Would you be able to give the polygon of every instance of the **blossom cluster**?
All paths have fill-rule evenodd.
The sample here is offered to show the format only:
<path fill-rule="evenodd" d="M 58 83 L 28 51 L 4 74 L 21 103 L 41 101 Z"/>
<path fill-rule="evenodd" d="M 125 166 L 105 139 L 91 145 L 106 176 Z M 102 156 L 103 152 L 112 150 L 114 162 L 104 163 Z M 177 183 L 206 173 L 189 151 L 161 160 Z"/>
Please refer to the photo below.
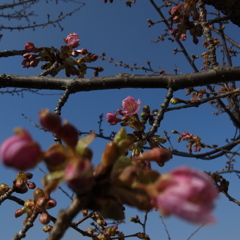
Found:
<path fill-rule="evenodd" d="M 139 111 L 141 103 L 140 99 L 136 100 L 135 99 L 134 97 L 130 96 L 129 96 L 123 100 L 122 101 L 122 107 L 124 110 L 124 111 L 120 109 L 117 110 L 117 113 L 107 113 L 106 116 L 108 122 L 112 125 L 118 124 L 117 123 L 125 120 L 130 115 L 136 114 Z M 124 116 L 121 118 L 119 118 L 119 115 Z"/>
<path fill-rule="evenodd" d="M 91 161 L 93 154 L 88 146 L 95 138 L 94 132 L 78 140 L 78 130 L 66 120 L 63 124 L 61 117 L 46 110 L 41 110 L 39 114 L 39 120 L 42 126 L 66 144 L 53 144 L 47 151 L 42 151 L 39 145 L 35 142 L 27 131 L 22 129 L 16 131 L 17 135 L 9 138 L 1 145 L 1 161 L 6 165 L 21 170 L 26 170 L 35 166 L 41 161 L 45 162 L 49 172 L 43 179 L 43 189 L 34 189 L 34 200 L 27 200 L 22 209 L 18 209 L 15 214 L 16 218 L 26 213 L 28 218 L 35 211 L 41 212 L 40 221 L 46 225 L 49 221 L 48 209 L 56 205 L 56 201 L 50 198 L 51 192 L 55 190 L 61 181 L 65 181 L 71 189 L 84 199 L 81 204 L 82 209 L 93 209 L 98 211 L 102 217 L 120 220 L 124 219 L 123 205 L 125 204 L 136 207 L 141 210 L 148 211 L 153 208 L 157 208 L 164 215 L 174 214 L 193 223 L 200 224 L 210 224 L 214 222 L 212 214 L 215 200 L 218 196 L 218 189 L 208 175 L 202 172 L 186 167 L 175 168 L 172 172 L 161 174 L 152 169 L 147 163 L 153 161 L 160 165 L 172 158 L 171 150 L 163 148 L 155 148 L 133 157 L 127 157 L 126 152 L 130 150 L 135 143 L 133 138 L 122 128 L 115 136 L 113 140 L 107 144 L 98 166 L 94 167 Z M 126 115 L 136 114 L 140 105 L 140 100 L 136 101 L 131 96 L 123 101 L 122 106 Z M 21 173 L 16 180 L 15 186 L 24 190 L 27 184 L 29 188 L 34 188 L 28 180 L 32 176 Z M 7 186 L 1 184 L 0 189 L 3 193 L 9 190 Z M 186 134 L 182 138 L 189 140 L 190 135 Z M 114 233 L 117 229 L 111 229 Z"/>
<path fill-rule="evenodd" d="M 186 40 L 187 35 L 186 34 L 189 29 L 189 32 L 191 36 L 192 34 L 193 41 L 196 45 L 198 42 L 198 38 L 196 37 L 201 37 L 202 33 L 203 32 L 201 27 L 193 22 L 189 20 L 191 15 L 193 21 L 197 21 L 199 18 L 199 14 L 197 9 L 196 4 L 197 1 L 192 1 L 184 0 L 184 2 L 177 5 L 173 7 L 169 10 L 169 14 L 172 15 L 170 19 L 172 23 L 178 24 L 177 28 L 170 30 L 170 34 L 174 36 L 174 39 L 177 39 Z"/>
<path fill-rule="evenodd" d="M 21 62 L 24 68 L 34 67 L 38 66 L 39 62 L 46 62 L 40 67 L 44 70 L 47 70 L 51 76 L 56 76 L 60 70 L 65 69 L 65 73 L 67 77 L 74 75 L 78 77 L 83 77 L 86 73 L 88 67 L 85 63 L 90 63 L 95 61 L 98 59 L 98 55 L 90 53 L 86 48 L 74 50 L 80 45 L 80 39 L 77 33 L 71 33 L 63 40 L 66 45 L 61 46 L 60 50 L 53 47 L 49 48 L 45 47 L 35 47 L 34 43 L 28 41 L 25 46 L 27 53 L 23 54 L 24 60 Z M 99 72 L 103 71 L 102 67 L 91 68 L 95 70 L 94 75 L 97 76 Z M 76 60 L 72 58 L 79 57 L 80 54 L 82 56 Z"/>

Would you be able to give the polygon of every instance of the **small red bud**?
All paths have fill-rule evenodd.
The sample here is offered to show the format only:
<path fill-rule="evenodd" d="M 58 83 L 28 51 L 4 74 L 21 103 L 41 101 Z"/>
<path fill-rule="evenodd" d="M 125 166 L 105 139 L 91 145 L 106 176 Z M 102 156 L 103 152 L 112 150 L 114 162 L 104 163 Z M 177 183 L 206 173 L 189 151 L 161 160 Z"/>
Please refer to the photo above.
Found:
<path fill-rule="evenodd" d="M 16 218 L 19 217 L 24 213 L 22 209 L 17 209 L 15 212 L 15 216 Z"/>
<path fill-rule="evenodd" d="M 42 224 L 48 224 L 49 223 L 51 219 L 49 214 L 46 212 L 44 212 L 40 215 L 39 220 Z"/>
<path fill-rule="evenodd" d="M 61 119 L 59 115 L 52 113 L 47 109 L 44 109 L 39 112 L 39 120 L 42 126 L 48 130 L 54 133 L 56 133 L 60 130 L 62 122 L 61 123 Z"/>
<path fill-rule="evenodd" d="M 59 131 L 58 130 L 57 136 L 61 139 L 69 146 L 75 148 L 77 144 L 79 135 L 77 129 L 72 125 L 68 122 L 66 121 Z"/>
<path fill-rule="evenodd" d="M 49 209 L 55 207 L 57 204 L 56 200 L 51 198 L 47 203 L 46 205 L 46 209 Z"/>
<path fill-rule="evenodd" d="M 36 186 L 36 184 L 32 182 L 26 182 L 26 183 L 30 189 L 34 189 Z"/>

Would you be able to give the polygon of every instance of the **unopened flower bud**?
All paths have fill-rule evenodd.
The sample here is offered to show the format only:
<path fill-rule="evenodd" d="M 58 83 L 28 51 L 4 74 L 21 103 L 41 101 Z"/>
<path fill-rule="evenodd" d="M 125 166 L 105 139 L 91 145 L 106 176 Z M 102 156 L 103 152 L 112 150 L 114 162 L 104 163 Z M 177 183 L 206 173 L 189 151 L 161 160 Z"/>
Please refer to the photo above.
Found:
<path fill-rule="evenodd" d="M 49 199 L 46 205 L 46 209 L 50 209 L 56 206 L 57 204 L 56 200 L 51 198 L 50 201 Z"/>
<path fill-rule="evenodd" d="M 64 178 L 70 188 L 77 193 L 82 193 L 88 191 L 92 188 L 93 182 L 93 168 L 90 160 L 86 158 L 80 156 L 72 159 L 71 160 L 65 169 Z"/>
<path fill-rule="evenodd" d="M 106 147 L 102 156 L 102 163 L 104 167 L 110 166 L 114 166 L 113 165 L 119 156 L 119 153 L 117 144 L 114 142 L 109 142 L 106 146 Z"/>
<path fill-rule="evenodd" d="M 15 216 L 16 218 L 22 216 L 23 212 L 24 213 L 22 209 L 17 209 L 15 212 Z"/>
<path fill-rule="evenodd" d="M 33 43 L 28 41 L 24 47 L 26 51 L 31 51 L 31 52 L 36 50 L 36 48 Z"/>
<path fill-rule="evenodd" d="M 31 173 L 25 173 L 25 175 L 27 179 L 31 179 L 33 176 L 33 174 Z"/>
<path fill-rule="evenodd" d="M 75 148 L 77 144 L 79 135 L 77 129 L 72 125 L 68 122 L 66 121 L 57 134 L 57 136 L 61 139 L 69 146 Z"/>
<path fill-rule="evenodd" d="M 79 46 L 79 42 L 80 40 L 78 34 L 74 33 L 69 34 L 66 38 L 67 39 L 63 39 L 66 44 L 71 47 L 74 48 L 78 46 Z"/>
<path fill-rule="evenodd" d="M 155 161 L 159 166 L 163 166 L 165 162 L 171 159 L 172 157 L 172 152 L 169 150 L 165 148 L 161 148 L 157 147 L 155 148 L 154 148 L 149 151 L 143 153 L 136 158 L 136 160 L 153 161 Z"/>
<path fill-rule="evenodd" d="M 36 184 L 32 182 L 28 182 L 28 180 L 26 183 L 29 189 L 34 189 L 36 186 Z"/>
<path fill-rule="evenodd" d="M 45 226 L 41 229 L 45 232 L 50 232 L 51 231 L 53 227 L 51 225 L 47 225 Z"/>
<path fill-rule="evenodd" d="M 94 54 L 92 56 L 91 54 L 91 58 L 90 56 L 92 62 L 96 61 L 98 59 L 98 55 Z"/>
<path fill-rule="evenodd" d="M 3 183 L 1 184 L 0 185 L 0 196 L 6 193 L 10 188 L 9 186 Z"/>
<path fill-rule="evenodd" d="M 45 194 L 43 190 L 39 188 L 36 188 L 33 193 L 34 200 L 37 201 L 37 199 L 41 198 L 45 196 Z"/>
<path fill-rule="evenodd" d="M 49 171 L 51 172 L 64 169 L 66 164 L 66 154 L 64 146 L 60 144 L 54 144 L 45 152 L 44 157 L 45 162 Z"/>
<path fill-rule="evenodd" d="M 46 204 L 48 200 L 44 197 L 40 197 L 42 198 L 38 198 L 36 202 L 36 207 L 41 211 L 46 209 Z"/>
<path fill-rule="evenodd" d="M 60 116 L 56 114 L 52 113 L 47 109 L 44 109 L 39 112 L 39 120 L 42 126 L 46 129 L 54 133 L 56 133 L 60 130 L 62 122 Z"/>
<path fill-rule="evenodd" d="M 25 130 L 21 128 L 19 128 L 15 130 L 16 135 L 5 140 L 1 146 L 0 150 L 0 154 L 2 162 L 6 165 L 20 170 L 26 170 L 30 168 L 33 168 L 38 162 L 41 156 L 41 151 L 40 147 L 37 143 L 33 141 L 29 133 Z"/>
<path fill-rule="evenodd" d="M 173 104 L 177 104 L 182 102 L 182 100 L 178 98 L 173 98 L 169 101 Z"/>
<path fill-rule="evenodd" d="M 49 223 L 51 219 L 50 215 L 46 212 L 44 212 L 40 215 L 39 220 L 42 224 L 48 224 Z"/>

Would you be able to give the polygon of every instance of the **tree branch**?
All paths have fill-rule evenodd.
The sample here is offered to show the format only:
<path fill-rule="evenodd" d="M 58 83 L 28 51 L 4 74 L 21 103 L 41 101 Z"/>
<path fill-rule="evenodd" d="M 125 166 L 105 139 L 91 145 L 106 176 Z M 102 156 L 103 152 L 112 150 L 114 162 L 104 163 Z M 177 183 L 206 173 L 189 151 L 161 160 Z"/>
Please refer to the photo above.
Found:
<path fill-rule="evenodd" d="M 6 74 L 0 74 L 0 88 L 9 87 L 36 89 L 63 90 L 69 89 L 73 93 L 85 91 L 130 88 L 162 88 L 167 89 L 170 85 L 174 91 L 186 88 L 199 86 L 203 86 L 207 84 L 214 84 L 233 81 L 238 81 L 240 78 L 240 67 L 217 67 L 213 69 L 205 72 L 176 75 L 161 75 L 157 76 L 149 75 L 120 74 L 112 76 L 80 79 L 73 78 L 65 78 L 30 76 L 26 76 Z"/>

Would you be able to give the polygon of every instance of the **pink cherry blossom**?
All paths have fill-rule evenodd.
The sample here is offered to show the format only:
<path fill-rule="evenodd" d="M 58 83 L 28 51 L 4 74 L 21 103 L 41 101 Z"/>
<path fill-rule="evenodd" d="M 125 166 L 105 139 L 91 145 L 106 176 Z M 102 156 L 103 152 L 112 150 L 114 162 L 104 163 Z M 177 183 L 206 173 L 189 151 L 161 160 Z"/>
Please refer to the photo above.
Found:
<path fill-rule="evenodd" d="M 68 35 L 64 41 L 67 45 L 73 48 L 78 47 L 79 45 L 80 38 L 79 38 L 78 34 L 74 33 L 72 33 Z"/>
<path fill-rule="evenodd" d="M 158 196 L 153 200 L 156 205 L 161 211 L 164 215 L 174 214 L 180 217 L 193 223 L 200 224 L 209 224 L 214 223 L 215 219 L 212 215 L 212 212 L 214 208 L 214 201 L 218 196 L 218 191 L 212 180 L 205 173 L 192 169 L 188 167 L 180 167 L 173 171 L 169 174 L 163 175 L 160 178 L 156 183 L 156 186 L 158 190 Z"/>
<path fill-rule="evenodd" d="M 32 168 L 37 164 L 39 159 L 41 155 L 41 151 L 40 147 L 37 143 L 33 141 L 30 135 L 26 130 L 19 128 L 15 130 L 16 135 L 9 138 L 2 143 L 0 150 L 0 157 L 2 162 L 6 165 L 23 171 Z"/>
<path fill-rule="evenodd" d="M 125 115 L 127 115 L 135 114 L 139 111 L 141 103 L 140 99 L 139 99 L 136 101 L 134 97 L 130 96 L 129 96 L 123 100 L 122 103 L 122 107 L 125 111 L 124 112 Z"/>

